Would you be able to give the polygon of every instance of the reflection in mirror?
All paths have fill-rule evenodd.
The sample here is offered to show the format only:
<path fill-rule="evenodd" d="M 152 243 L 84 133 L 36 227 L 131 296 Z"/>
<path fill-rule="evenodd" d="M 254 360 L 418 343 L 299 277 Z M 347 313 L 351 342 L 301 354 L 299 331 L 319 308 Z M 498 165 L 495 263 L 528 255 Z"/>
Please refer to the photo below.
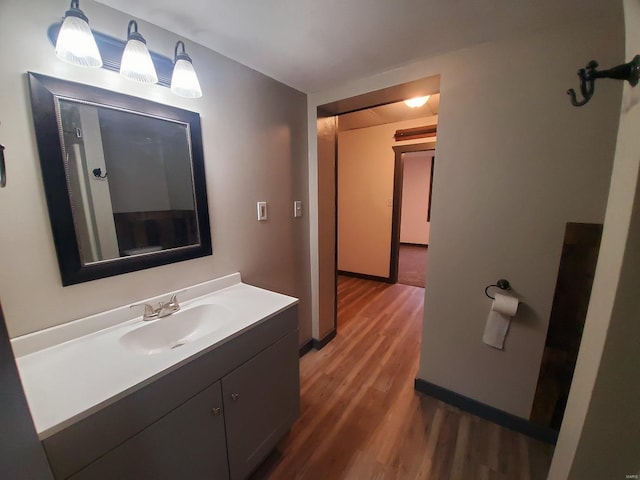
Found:
<path fill-rule="evenodd" d="M 131 255 L 187 246 L 199 243 L 191 167 L 188 125 L 111 108 L 58 98 L 59 111 L 63 134 L 63 146 L 68 185 L 76 232 L 83 264 Z M 100 169 L 100 173 L 94 174 L 94 169 Z"/>
<path fill-rule="evenodd" d="M 47 202 L 63 285 L 67 285 L 212 254 L 199 114 L 104 90 L 29 73 L 34 121 Z"/>

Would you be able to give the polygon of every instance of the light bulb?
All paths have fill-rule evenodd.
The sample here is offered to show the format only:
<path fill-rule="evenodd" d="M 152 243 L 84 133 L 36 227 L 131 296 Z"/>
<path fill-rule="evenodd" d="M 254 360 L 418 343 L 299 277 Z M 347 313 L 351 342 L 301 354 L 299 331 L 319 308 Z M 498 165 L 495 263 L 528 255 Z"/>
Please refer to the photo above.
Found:
<path fill-rule="evenodd" d="M 146 45 L 146 40 L 137 32 L 137 24 L 134 20 L 130 20 L 128 27 L 128 36 L 126 45 L 122 56 L 120 68 L 120 74 L 127 78 L 141 83 L 150 84 L 154 84 L 158 82 L 158 77 L 152 60 Z"/>
<path fill-rule="evenodd" d="M 406 100 L 404 102 L 408 107 L 413 108 L 417 108 L 422 106 L 426 104 L 430 97 L 431 96 L 424 96 L 422 97 L 417 97 Z"/>
<path fill-rule="evenodd" d="M 66 62 L 78 66 L 99 68 L 103 65 L 100 53 L 88 23 L 88 19 L 80 9 L 78 0 L 72 0 L 69 10 L 67 10 L 56 41 L 56 47 L 55 52 L 57 57 Z"/>
<path fill-rule="evenodd" d="M 186 53 L 183 41 L 177 41 L 174 53 L 174 66 L 171 83 L 171 91 L 176 95 L 188 98 L 198 98 L 202 96 L 202 92 L 191 58 Z M 182 48 L 182 52 L 177 52 L 180 45 Z"/>

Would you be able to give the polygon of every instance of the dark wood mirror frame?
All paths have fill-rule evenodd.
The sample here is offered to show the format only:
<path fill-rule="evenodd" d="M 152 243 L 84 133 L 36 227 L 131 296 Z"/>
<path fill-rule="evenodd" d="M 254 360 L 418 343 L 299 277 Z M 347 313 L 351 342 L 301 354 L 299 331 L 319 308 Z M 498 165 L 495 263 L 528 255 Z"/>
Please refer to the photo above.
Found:
<path fill-rule="evenodd" d="M 29 72 L 28 76 L 36 138 L 49 214 L 62 281 L 65 286 L 210 255 L 212 251 L 200 117 L 197 113 L 102 89 Z M 67 183 L 55 102 L 57 96 L 65 97 L 128 110 L 188 124 L 190 128 L 193 181 L 200 243 L 151 253 L 88 264 L 82 263 L 75 229 L 71 203 Z"/>

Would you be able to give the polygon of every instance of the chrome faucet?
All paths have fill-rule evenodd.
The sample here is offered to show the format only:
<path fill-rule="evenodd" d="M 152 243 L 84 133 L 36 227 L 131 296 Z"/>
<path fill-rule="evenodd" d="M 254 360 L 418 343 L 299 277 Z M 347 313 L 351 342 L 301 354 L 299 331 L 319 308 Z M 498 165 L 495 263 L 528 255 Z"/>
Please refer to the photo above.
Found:
<path fill-rule="evenodd" d="M 184 289 L 182 292 L 174 293 L 170 298 L 169 302 L 160 302 L 159 304 L 158 319 L 172 314 L 180 310 L 180 306 L 177 299 L 177 294 L 185 291 Z"/>
<path fill-rule="evenodd" d="M 128 308 L 132 308 L 144 305 L 143 320 L 145 321 L 152 320 L 158 318 L 158 310 L 156 309 L 151 305 L 147 303 L 136 303 L 138 304 L 133 304 Z"/>
<path fill-rule="evenodd" d="M 168 302 L 159 302 L 155 307 L 147 303 L 139 303 L 130 305 L 130 309 L 144 304 L 143 321 L 147 321 L 168 316 L 180 310 L 180 306 L 177 299 L 177 295 L 188 291 L 185 289 L 172 294 Z"/>

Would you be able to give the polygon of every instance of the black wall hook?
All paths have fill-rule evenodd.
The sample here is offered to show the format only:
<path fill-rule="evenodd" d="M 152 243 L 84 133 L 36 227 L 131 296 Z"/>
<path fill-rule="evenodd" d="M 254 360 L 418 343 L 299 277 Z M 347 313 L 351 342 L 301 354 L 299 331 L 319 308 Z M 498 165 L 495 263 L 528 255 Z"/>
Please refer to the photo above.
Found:
<path fill-rule="evenodd" d="M 622 64 L 607 70 L 597 71 L 598 63 L 595 61 L 590 61 L 585 68 L 579 70 L 577 73 L 580 79 L 580 89 L 583 99 L 578 100 L 574 89 L 569 89 L 566 93 L 570 96 L 571 104 L 578 107 L 585 105 L 593 97 L 595 86 L 595 80 L 599 78 L 606 78 L 623 80 L 627 80 L 631 85 L 635 87 L 640 79 L 640 55 L 636 55 L 633 60 L 625 64 Z"/>
<path fill-rule="evenodd" d="M 485 288 L 485 295 L 489 298 L 495 301 L 495 297 L 490 296 L 488 292 L 489 288 L 493 287 L 497 287 L 501 289 L 502 290 L 511 290 L 511 286 L 507 279 L 499 279 L 496 284 L 490 285 Z"/>
<path fill-rule="evenodd" d="M 105 177 L 106 179 L 108 174 L 106 171 L 103 176 L 102 173 L 101 168 L 96 168 L 92 170 L 94 177 L 104 179 Z"/>

